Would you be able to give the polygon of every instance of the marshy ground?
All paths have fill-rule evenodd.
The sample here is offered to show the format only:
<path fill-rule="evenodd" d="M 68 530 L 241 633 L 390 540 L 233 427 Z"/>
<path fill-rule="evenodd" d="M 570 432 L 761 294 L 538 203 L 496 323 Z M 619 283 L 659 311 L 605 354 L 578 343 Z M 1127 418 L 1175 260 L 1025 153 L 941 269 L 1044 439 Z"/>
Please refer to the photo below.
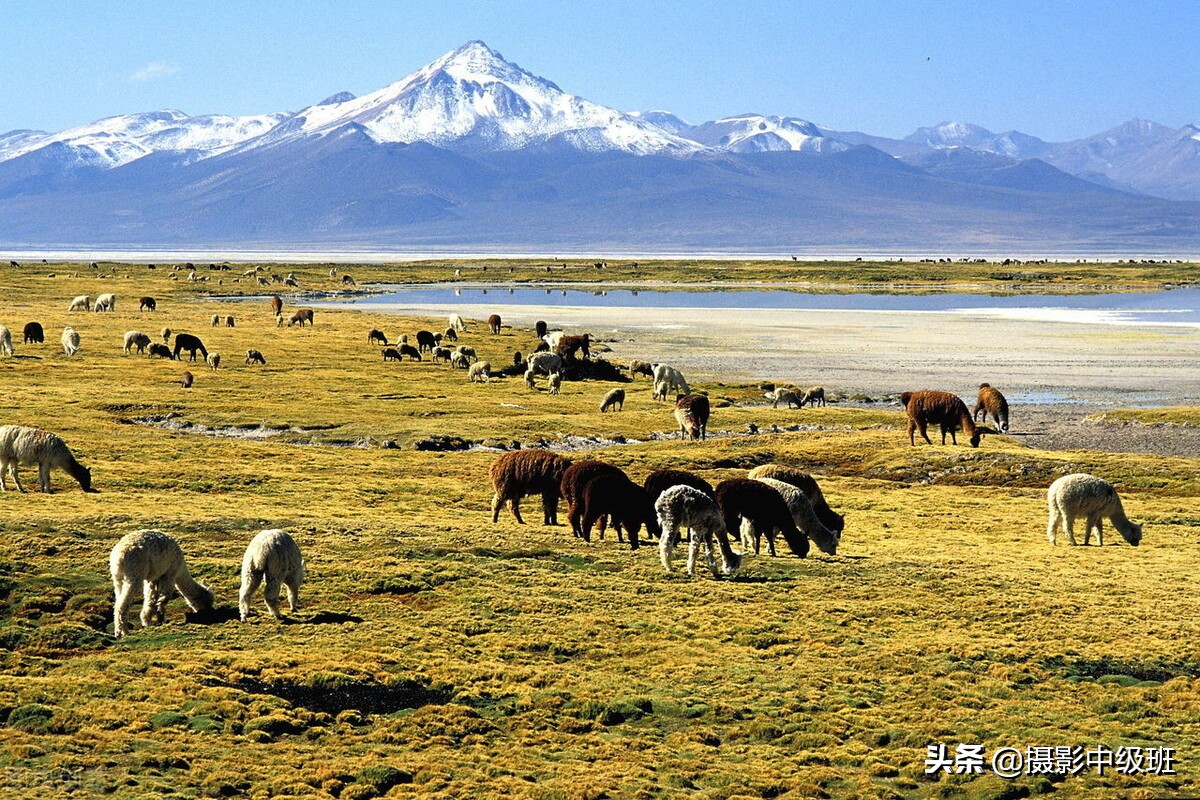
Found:
<path fill-rule="evenodd" d="M 4 267 L 0 322 L 15 332 L 16 356 L 0 359 L 4 423 L 39 425 L 60 434 L 92 472 L 99 494 L 85 494 L 55 471 L 54 494 L 0 494 L 0 795 L 13 797 L 432 796 L 631 797 L 1185 797 L 1200 794 L 1200 655 L 1197 651 L 1200 457 L 1031 447 L 1028 437 L 985 437 L 982 448 L 907 445 L 900 409 L 880 404 L 793 410 L 763 408 L 758 383 L 696 382 L 714 401 L 713 432 L 802 425 L 796 432 L 715 437 L 702 444 L 659 438 L 675 425 L 644 379 L 628 385 L 625 412 L 601 415 L 596 408 L 610 383 L 566 383 L 556 398 L 511 379 L 471 386 L 462 371 L 428 363 L 384 363 L 365 333 L 441 330 L 445 321 L 319 310 L 314 328 L 277 328 L 266 304 L 203 300 L 210 293 L 262 291 L 202 267 L 207 284 L 168 280 L 168 269 L 99 264 Z M 692 468 L 714 483 L 771 460 L 810 470 L 848 523 L 838 556 L 751 558 L 732 581 L 664 575 L 655 548 L 573 539 L 566 528 L 490 521 L 487 470 L 496 452 L 418 452 L 413 443 L 436 434 L 524 443 L 633 440 L 589 452 L 623 467 L 636 481 L 659 467 Z M 122 533 L 159 526 L 180 541 L 195 576 L 217 593 L 217 613 L 185 622 L 182 600 L 170 602 L 167 625 L 113 640 L 107 554 Z M 1177 776 L 925 776 L 926 746 L 962 742 L 998 746 L 1177 747 Z M 1051 547 L 1045 540 L 1045 488 L 1057 476 L 1081 470 L 1110 479 L 1145 532 L 1141 547 L 1128 547 L 1110 527 L 1105 547 Z M 251 536 L 265 527 L 286 527 L 304 550 L 308 571 L 300 612 L 278 624 L 259 601 L 248 625 L 235 621 L 240 557 Z M 123 332 L 138 328 L 155 338 L 163 326 L 198 335 L 225 359 L 220 370 L 121 353 Z M 1090 427 L 1166 431 L 1200 424 L 1200 409 L 1110 410 Z M 533 345 L 527 327 L 492 335 L 474 324 L 463 339 L 497 367 Z M 70 297 L 117 292 L 116 314 L 68 314 Z M 293 267 L 302 288 L 335 288 L 324 266 Z M 81 332 L 82 352 L 67 359 L 57 341 L 67 323 Z M 21 345 L 20 330 L 31 319 L 46 326 L 46 345 Z M 1125 285 L 1119 268 L 1088 265 L 1090 281 Z M 445 278 L 444 268 L 420 264 L 392 280 Z M 384 268 L 347 268 L 361 283 L 384 277 Z M 263 351 L 266 368 L 241 364 L 250 347 Z M 210 328 L 213 313 L 236 316 L 236 328 Z M 159 299 L 155 314 L 135 310 L 141 294 Z M 189 391 L 176 383 L 185 368 L 197 377 Z"/>

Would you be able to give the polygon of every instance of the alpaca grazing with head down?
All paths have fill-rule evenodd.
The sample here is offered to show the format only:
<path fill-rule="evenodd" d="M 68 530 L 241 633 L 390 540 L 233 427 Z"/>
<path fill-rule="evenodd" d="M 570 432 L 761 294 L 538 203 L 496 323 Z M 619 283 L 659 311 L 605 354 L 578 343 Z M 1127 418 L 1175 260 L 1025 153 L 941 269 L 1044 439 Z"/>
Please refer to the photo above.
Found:
<path fill-rule="evenodd" d="M 281 586 L 286 590 L 290 611 L 295 612 L 299 606 L 299 589 L 304 577 L 304 564 L 300 550 L 294 540 L 286 531 L 279 529 L 262 530 L 249 543 L 243 558 L 239 602 L 240 619 L 244 623 L 248 618 L 250 600 L 260 585 L 265 582 L 264 597 L 268 609 L 276 619 L 282 619 L 279 604 Z"/>
<path fill-rule="evenodd" d="M 4 478 L 10 474 L 18 491 L 24 493 L 24 489 L 19 480 L 18 467 L 39 464 L 39 485 L 42 492 L 50 493 L 50 473 L 52 468 L 61 468 L 74 478 L 85 492 L 93 492 L 91 484 L 91 471 L 77 461 L 63 440 L 57 435 L 41 429 L 26 426 L 6 425 L 0 427 L 0 490 L 8 490 Z"/>
<path fill-rule="evenodd" d="M 1133 546 L 1139 546 L 1142 536 L 1142 526 L 1127 519 L 1122 503 L 1114 487 L 1109 482 L 1088 474 L 1076 473 L 1063 476 L 1052 483 L 1047 492 L 1049 516 L 1046 536 L 1053 546 L 1057 543 L 1056 533 L 1059 526 L 1066 532 L 1071 545 L 1077 545 L 1073 529 L 1074 518 L 1084 517 L 1086 521 L 1084 544 L 1089 545 L 1092 530 L 1096 530 L 1098 546 L 1103 546 L 1103 519 L 1108 518 L 1126 541 Z"/>
<path fill-rule="evenodd" d="M 213 593 L 193 579 L 186 565 L 182 551 L 174 539 L 163 531 L 149 529 L 128 533 L 113 548 L 110 555 L 110 568 L 114 590 L 114 635 L 122 638 L 130 633 L 128 612 L 137 588 L 141 586 L 143 594 L 142 626 L 147 627 L 164 622 L 166 605 L 174 589 L 178 591 L 192 610 L 198 612 L 210 610 L 213 605 Z"/>

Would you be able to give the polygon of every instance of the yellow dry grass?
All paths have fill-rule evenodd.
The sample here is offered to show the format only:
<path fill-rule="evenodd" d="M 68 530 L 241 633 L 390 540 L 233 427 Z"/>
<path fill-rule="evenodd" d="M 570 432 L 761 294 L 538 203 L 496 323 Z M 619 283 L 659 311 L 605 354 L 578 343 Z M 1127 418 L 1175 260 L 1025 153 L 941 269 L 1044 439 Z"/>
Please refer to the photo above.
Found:
<path fill-rule="evenodd" d="M 1171 797 L 1200 794 L 1195 747 L 1200 735 L 1196 525 L 1200 461 L 1150 456 L 1037 452 L 995 436 L 980 447 L 908 447 L 897 410 L 773 409 L 741 405 L 757 388 L 710 384 L 700 388 L 736 404 L 715 409 L 711 430 L 743 430 L 747 422 L 814 425 L 802 432 L 681 442 L 646 438 L 675 426 L 644 380 L 631 384 L 624 413 L 599 414 L 606 383 L 567 383 L 558 398 L 528 391 L 518 379 L 471 386 L 462 371 L 424 363 L 384 364 L 365 331 L 439 330 L 443 322 L 318 310 L 314 329 L 276 328 L 265 305 L 195 299 L 207 287 L 169 281 L 164 270 L 120 269 L 137 277 L 100 279 L 83 267 L 7 270 L 0 320 L 17 334 L 17 357 L 0 359 L 3 422 L 40 425 L 59 433 L 92 471 L 99 494 L 83 494 L 56 471 L 53 494 L 0 495 L 0 795 L 10 797 L 388 796 L 981 798 L 1046 793 L 1065 798 Z M 813 471 L 848 524 L 839 556 L 750 558 L 733 581 L 664 575 L 654 548 L 575 540 L 562 528 L 490 522 L 486 469 L 496 454 L 414 452 L 412 442 L 434 433 L 532 442 L 567 435 L 623 437 L 643 442 L 595 451 L 637 478 L 666 465 L 694 469 L 714 483 L 771 460 Z M 112 622 L 107 552 L 123 532 L 159 526 L 178 538 L 198 579 L 215 589 L 223 621 L 185 624 L 182 601 L 171 601 L 167 624 L 116 642 L 102 630 Z M 925 746 L 940 742 L 999 746 L 1132 745 L 1178 747 L 1178 776 L 925 777 Z M 1110 529 L 1106 547 L 1050 547 L 1045 540 L 1045 488 L 1056 475 L 1090 471 L 1117 484 L 1130 517 L 1146 525 L 1143 546 L 1131 549 Z M 299 613 L 280 625 L 260 605 L 249 625 L 232 621 L 242 550 L 257 529 L 289 528 L 305 553 L 309 571 Z M 122 333 L 137 328 L 155 337 L 162 326 L 197 334 L 226 360 L 217 373 L 195 364 L 196 386 L 186 392 L 173 382 L 187 365 L 121 354 Z M 129 423 L 168 415 L 195 425 L 301 428 L 253 442 Z M 529 331 L 492 336 L 475 324 L 463 340 L 498 367 L 533 342 Z M 118 292 L 116 314 L 67 314 L 70 296 Z M 56 340 L 68 322 L 82 333 L 82 352 L 68 360 Z M 46 345 L 20 345 L 20 329 L 33 318 L 47 327 Z M 267 368 L 241 365 L 247 346 L 266 354 Z M 237 328 L 209 328 L 212 313 L 236 315 Z M 141 293 L 159 297 L 157 314 L 135 311 Z M 302 283 L 330 283 L 316 266 L 303 268 Z"/>

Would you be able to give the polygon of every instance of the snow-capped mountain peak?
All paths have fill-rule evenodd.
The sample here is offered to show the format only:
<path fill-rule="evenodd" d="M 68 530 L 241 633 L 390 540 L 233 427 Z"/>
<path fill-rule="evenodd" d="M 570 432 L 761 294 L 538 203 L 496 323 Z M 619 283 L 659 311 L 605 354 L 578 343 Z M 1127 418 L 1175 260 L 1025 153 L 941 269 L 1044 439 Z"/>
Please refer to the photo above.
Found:
<path fill-rule="evenodd" d="M 377 91 L 346 102 L 307 108 L 297 114 L 295 122 L 246 147 L 270 144 L 297 135 L 325 135 L 351 124 L 359 126 L 372 140 L 382 143 L 428 142 L 440 147 L 466 151 L 490 151 L 513 150 L 558 138 L 583 151 L 618 150 L 636 154 L 692 152 L 703 149 L 648 122 L 562 91 L 557 85 L 523 69 L 480 41 L 472 41 L 446 54 L 408 76 Z"/>
<path fill-rule="evenodd" d="M 983 127 L 973 124 L 954 121 L 947 121 L 931 127 L 922 127 L 904 139 L 937 149 L 949 147 L 974 147 L 993 138 L 995 134 Z"/>
<path fill-rule="evenodd" d="M 683 135 L 707 146 L 733 152 L 793 151 L 815 153 L 839 152 L 848 149 L 847 144 L 828 137 L 814 124 L 805 120 L 791 117 L 769 116 L 754 114 L 743 114 L 706 123 L 690 129 Z"/>

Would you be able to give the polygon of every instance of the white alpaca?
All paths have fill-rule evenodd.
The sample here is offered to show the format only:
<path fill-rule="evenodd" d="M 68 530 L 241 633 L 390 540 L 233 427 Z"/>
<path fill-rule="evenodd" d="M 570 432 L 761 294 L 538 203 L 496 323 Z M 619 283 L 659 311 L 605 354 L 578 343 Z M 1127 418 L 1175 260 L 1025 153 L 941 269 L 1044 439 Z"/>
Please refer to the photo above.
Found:
<path fill-rule="evenodd" d="M 220 325 L 221 319 L 220 315 L 214 314 L 211 317 L 211 327 L 217 327 Z"/>
<path fill-rule="evenodd" d="M 281 618 L 279 599 L 281 585 L 286 589 L 290 611 L 295 612 L 299 605 L 299 589 L 304 577 L 304 564 L 300 550 L 291 536 L 282 529 L 261 530 L 249 543 L 243 559 L 239 605 L 240 617 L 243 622 L 247 620 L 251 596 L 265 580 L 264 596 L 267 607 L 277 619 Z"/>
<path fill-rule="evenodd" d="M 449 327 L 453 328 L 456 332 L 462 332 L 466 330 L 466 323 L 460 315 L 456 314 L 451 314 L 448 319 Z"/>
<path fill-rule="evenodd" d="M 135 347 L 138 353 L 145 353 L 146 348 L 150 345 L 151 341 L 149 336 L 137 330 L 126 331 L 124 338 L 124 342 L 123 353 L 130 354 Z"/>
<path fill-rule="evenodd" d="M 81 310 L 86 311 L 90 311 L 92 306 L 91 296 L 83 295 L 74 298 L 71 302 L 68 308 L 68 312 Z"/>
<path fill-rule="evenodd" d="M 691 394 L 691 390 L 683 376 L 677 369 L 665 364 L 655 364 L 652 370 L 652 376 L 654 384 L 654 399 L 666 400 L 669 391 L 673 389 L 677 395 Z"/>
<path fill-rule="evenodd" d="M 80 337 L 73 327 L 65 327 L 61 337 L 61 341 L 64 351 L 67 356 L 73 356 L 80 350 Z"/>
<path fill-rule="evenodd" d="M 208 364 L 215 371 L 219 368 L 221 361 L 221 356 L 217 353 L 210 353 L 207 357 Z"/>
<path fill-rule="evenodd" d="M 655 503 L 655 507 L 662 532 L 660 539 L 660 557 L 666 572 L 672 572 L 671 559 L 674 548 L 679 539 L 680 527 L 688 527 L 691 531 L 687 575 L 693 576 L 700 549 L 704 551 L 707 564 L 714 577 L 735 572 L 741 565 L 741 556 L 733 552 L 729 545 L 727 531 L 720 512 L 714 501 L 706 494 L 690 486 L 678 485 L 669 488 L 663 492 Z M 722 552 L 722 568 L 718 569 L 713 549 L 714 535 Z"/>
<path fill-rule="evenodd" d="M 97 296 L 93 310 L 105 312 L 115 312 L 116 294 L 107 293 Z"/>
<path fill-rule="evenodd" d="M 797 528 L 816 544 L 821 551 L 834 556 L 840 541 L 840 533 L 827 527 L 818 518 L 811 502 L 802 490 L 789 483 L 771 478 L 752 478 L 773 488 L 782 496 L 790 511 Z M 743 550 L 753 549 L 756 555 L 760 552 L 760 540 L 755 534 L 754 524 L 743 518 L 740 533 Z M 768 534 L 768 549 L 771 556 L 776 556 L 775 543 L 776 530 L 771 530 Z"/>
<path fill-rule="evenodd" d="M 11 332 L 6 326 L 0 325 L 0 351 L 5 355 L 10 357 L 14 355 L 14 351 Z"/>
<path fill-rule="evenodd" d="M 1141 525 L 1131 522 L 1125 514 L 1122 503 L 1113 486 L 1102 479 L 1083 473 L 1067 474 L 1053 482 L 1047 492 L 1049 517 L 1046 536 L 1052 545 L 1056 545 L 1056 534 L 1060 523 L 1073 546 L 1077 544 L 1073 531 L 1074 518 L 1081 516 L 1087 518 L 1083 544 L 1090 544 L 1091 530 L 1095 528 L 1099 547 L 1103 545 L 1103 519 L 1107 517 L 1127 542 L 1134 546 L 1139 546 L 1142 536 Z"/>
<path fill-rule="evenodd" d="M 143 593 L 142 626 L 147 627 L 165 622 L 165 609 L 173 588 L 179 591 L 190 608 L 197 612 L 211 609 L 213 604 L 212 592 L 194 580 L 188 571 L 181 548 L 171 536 L 159 530 L 140 530 L 125 535 L 114 547 L 110 555 L 110 568 L 114 589 L 114 635 L 120 638 L 129 634 L 128 612 L 139 583 Z"/>
<path fill-rule="evenodd" d="M 25 491 L 19 480 L 18 467 L 39 464 L 39 486 L 42 492 L 50 492 L 50 472 L 53 467 L 61 468 L 74 478 L 85 492 L 91 492 L 91 472 L 76 460 L 63 440 L 53 433 L 29 426 L 6 425 L 0 427 L 0 490 L 8 491 L 4 478 L 10 474 L 19 492 Z"/>
<path fill-rule="evenodd" d="M 547 386 L 548 394 L 555 395 L 559 394 L 561 388 L 562 376 L 562 372 L 555 372 L 548 375 Z"/>
<path fill-rule="evenodd" d="M 468 377 L 471 382 L 477 382 L 488 383 L 490 379 L 491 366 L 489 362 L 485 361 L 479 361 L 469 367 L 468 372 Z"/>

